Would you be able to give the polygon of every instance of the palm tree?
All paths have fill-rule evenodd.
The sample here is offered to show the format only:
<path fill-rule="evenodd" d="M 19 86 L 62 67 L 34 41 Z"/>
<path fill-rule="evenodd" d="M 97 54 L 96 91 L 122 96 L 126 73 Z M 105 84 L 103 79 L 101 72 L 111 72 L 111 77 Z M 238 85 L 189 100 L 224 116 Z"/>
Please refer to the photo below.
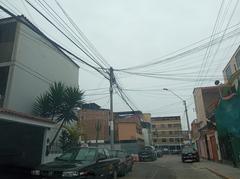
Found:
<path fill-rule="evenodd" d="M 49 145 L 48 148 L 50 150 L 55 141 L 59 134 L 59 133 L 64 125 L 64 124 L 68 124 L 75 120 L 77 120 L 77 117 L 74 111 L 75 107 L 81 107 L 84 101 L 83 102 L 83 97 L 84 93 L 76 87 L 70 87 L 66 86 L 61 82 L 55 82 L 54 84 L 50 85 L 49 90 L 45 93 L 37 98 L 33 108 L 34 113 L 42 117 L 46 117 L 50 118 L 58 123 L 61 123 L 55 135 Z"/>

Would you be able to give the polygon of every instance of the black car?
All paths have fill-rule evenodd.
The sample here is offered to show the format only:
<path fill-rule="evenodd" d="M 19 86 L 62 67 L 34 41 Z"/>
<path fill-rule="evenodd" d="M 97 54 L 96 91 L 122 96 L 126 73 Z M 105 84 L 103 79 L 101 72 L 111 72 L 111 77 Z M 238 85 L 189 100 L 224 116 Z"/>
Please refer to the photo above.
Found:
<path fill-rule="evenodd" d="M 132 171 L 132 169 L 134 162 L 132 156 L 126 152 L 121 150 L 112 150 L 111 153 L 113 157 L 121 159 L 120 160 L 118 170 L 118 176 L 125 176 L 128 172 Z"/>
<path fill-rule="evenodd" d="M 69 150 L 65 152 L 59 157 L 57 157 L 55 161 L 41 165 L 30 173 L 35 177 L 33 178 L 46 179 L 69 178 L 79 179 L 86 178 L 105 178 L 103 179 L 112 178 L 117 178 L 118 166 L 120 160 L 116 158 L 111 157 L 108 150 L 101 148 L 96 148 L 81 147 L 75 148 Z"/>
<path fill-rule="evenodd" d="M 185 146 L 182 150 L 182 155 L 181 153 L 182 157 L 182 162 L 184 162 L 188 160 L 193 161 L 199 162 L 200 161 L 198 152 L 191 146 Z"/>
<path fill-rule="evenodd" d="M 138 154 L 140 163 L 142 161 L 153 161 L 157 160 L 157 153 L 154 147 L 152 146 L 145 146 Z"/>

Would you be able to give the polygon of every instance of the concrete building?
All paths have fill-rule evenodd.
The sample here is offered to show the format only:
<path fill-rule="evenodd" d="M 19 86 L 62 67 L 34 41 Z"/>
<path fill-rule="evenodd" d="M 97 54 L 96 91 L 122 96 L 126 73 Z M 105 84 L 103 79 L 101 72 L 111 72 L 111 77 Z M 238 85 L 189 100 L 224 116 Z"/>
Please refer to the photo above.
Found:
<path fill-rule="evenodd" d="M 158 147 L 164 150 L 167 150 L 171 152 L 176 150 L 180 150 L 183 141 L 182 132 L 181 121 L 180 116 L 168 116 L 164 117 L 153 117 L 151 118 L 152 124 L 152 130 L 153 144 Z"/>
<path fill-rule="evenodd" d="M 130 111 L 125 112 L 118 112 L 114 113 L 115 127 L 115 142 L 121 144 L 121 148 L 131 153 L 138 153 L 138 152 L 144 145 L 144 136 L 143 138 L 142 128 L 143 128 L 141 124 L 142 120 L 142 112 L 138 111 L 135 112 Z"/>
<path fill-rule="evenodd" d="M 223 71 L 224 81 L 225 84 L 228 84 L 232 86 L 234 85 L 236 88 L 237 90 L 238 86 L 238 82 L 240 73 L 239 69 L 240 71 L 240 46 L 239 46 L 231 58 L 229 62 L 226 66 Z"/>
<path fill-rule="evenodd" d="M 98 139 L 98 143 L 109 143 L 109 124 L 110 110 L 105 109 L 101 109 L 100 106 L 99 106 L 94 103 L 90 103 L 92 104 L 85 104 L 79 112 L 79 119 L 78 123 L 80 127 L 81 133 L 81 140 L 85 142 L 96 143 L 97 137 Z"/>
<path fill-rule="evenodd" d="M 49 40 L 41 31 L 25 18 L 22 16 L 18 16 L 17 19 L 13 18 L 0 19 L 0 109 L 1 134 L 4 133 L 9 135 L 1 135 L 1 147 L 0 145 L 1 156 L 9 155 L 8 151 L 13 151 L 12 156 L 16 151 L 15 155 L 22 156 L 19 158 L 15 157 L 15 164 L 19 164 L 21 159 L 21 165 L 29 167 L 31 164 L 35 166 L 40 163 L 48 161 L 50 156 L 46 157 L 46 144 L 53 136 L 49 129 L 55 126 L 51 121 L 37 118 L 31 115 L 32 110 L 32 106 L 37 96 L 44 93 L 52 82 L 57 81 L 61 81 L 68 85 L 74 86 L 78 86 L 78 72 L 79 68 L 77 64 L 76 64 L 58 48 L 56 44 Z M 9 124 L 8 127 L 1 125 L 3 124 Z M 34 153 L 35 157 L 28 155 Z M 35 160 L 37 156 L 39 160 Z"/>
<path fill-rule="evenodd" d="M 223 86 L 209 86 L 211 87 L 207 87 L 195 88 L 193 92 L 195 104 L 196 114 L 197 118 L 192 125 L 197 128 L 194 128 L 194 132 L 196 136 L 195 141 L 195 145 L 197 146 L 200 156 L 203 158 L 214 160 L 219 160 L 221 159 L 220 152 L 218 145 L 218 137 L 216 129 L 216 123 L 215 119 L 214 112 L 219 101 L 221 96 L 223 96 L 225 92 Z"/>

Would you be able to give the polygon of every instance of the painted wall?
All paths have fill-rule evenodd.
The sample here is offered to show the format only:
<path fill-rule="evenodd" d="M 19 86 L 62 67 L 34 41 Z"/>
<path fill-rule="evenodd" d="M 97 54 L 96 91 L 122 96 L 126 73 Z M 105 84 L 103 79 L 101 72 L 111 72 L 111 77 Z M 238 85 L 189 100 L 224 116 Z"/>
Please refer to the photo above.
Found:
<path fill-rule="evenodd" d="M 207 121 L 206 112 L 204 106 L 202 91 L 202 89 L 200 88 L 195 88 L 193 93 L 195 104 L 195 109 L 197 118 L 197 122 L 201 122 L 201 121 L 205 122 Z"/>
<path fill-rule="evenodd" d="M 136 124 L 134 123 L 118 123 L 118 140 L 136 140 L 137 138 L 137 137 L 136 134 L 137 136 Z"/>
<path fill-rule="evenodd" d="M 101 140 L 108 141 L 109 139 L 109 123 L 109 111 L 107 110 L 86 109 L 85 109 L 83 109 L 79 111 L 79 121 L 78 121 L 83 134 L 87 141 L 88 140 L 96 140 L 97 132 L 96 128 L 97 124 L 97 122 L 100 126 L 99 134 L 98 139 Z"/>
<path fill-rule="evenodd" d="M 57 81 L 61 81 L 68 85 L 74 86 L 78 86 L 78 67 L 48 42 L 24 25 L 19 23 L 18 23 L 17 27 L 16 36 L 13 53 L 12 60 L 15 63 L 11 66 L 10 73 L 11 76 L 8 82 L 8 84 L 5 103 L 4 106 L 11 109 L 18 111 L 27 113 L 31 113 L 33 104 L 37 96 L 45 92 L 48 88 L 50 83 Z"/>

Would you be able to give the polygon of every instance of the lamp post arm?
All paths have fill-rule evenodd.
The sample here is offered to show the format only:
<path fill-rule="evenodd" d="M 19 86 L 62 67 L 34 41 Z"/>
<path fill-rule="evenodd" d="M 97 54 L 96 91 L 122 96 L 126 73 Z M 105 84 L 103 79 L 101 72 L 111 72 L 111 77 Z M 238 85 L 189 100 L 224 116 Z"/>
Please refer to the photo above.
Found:
<path fill-rule="evenodd" d="M 186 101 L 184 99 L 174 92 L 172 90 L 168 89 L 169 93 L 170 92 L 177 97 L 183 101 Z"/>

